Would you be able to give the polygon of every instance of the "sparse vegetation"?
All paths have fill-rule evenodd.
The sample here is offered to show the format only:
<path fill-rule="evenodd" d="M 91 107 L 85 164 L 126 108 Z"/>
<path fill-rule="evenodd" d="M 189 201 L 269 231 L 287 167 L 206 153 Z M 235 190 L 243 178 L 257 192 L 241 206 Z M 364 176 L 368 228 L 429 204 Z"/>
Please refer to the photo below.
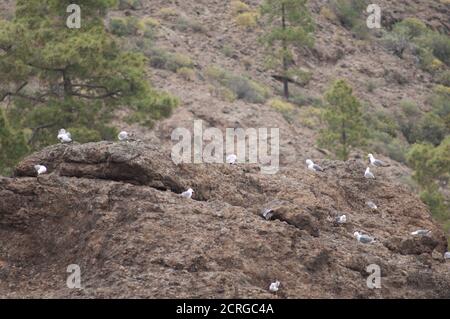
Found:
<path fill-rule="evenodd" d="M 0 93 L 0 102 L 6 101 L 9 106 L 1 111 L 2 130 L 0 138 L 1 153 L 8 148 L 7 159 L 2 158 L 2 171 L 11 166 L 27 152 L 36 150 L 56 142 L 56 131 L 63 127 L 69 130 L 76 141 L 83 142 L 115 139 L 117 131 L 112 124 L 115 109 L 119 106 L 126 105 L 131 116 L 137 116 L 149 123 L 171 113 L 178 101 L 169 95 L 155 91 L 148 82 L 143 71 L 147 60 L 142 54 L 124 50 L 116 39 L 107 32 L 102 20 L 106 15 L 107 10 L 114 6 L 114 1 L 92 1 L 83 8 L 83 27 L 75 31 L 60 23 L 60 7 L 55 1 L 27 0 L 20 3 L 14 19 L 10 21 L 0 20 Z M 117 34 L 134 34 L 139 27 L 139 20 L 131 17 L 112 25 Z M 38 80 L 40 85 L 32 85 Z"/>
<path fill-rule="evenodd" d="M 418 182 L 422 189 L 421 196 L 422 200 L 429 206 L 434 217 L 442 223 L 448 233 L 450 230 L 450 206 L 443 195 L 440 190 L 440 182 L 447 184 L 450 179 L 450 136 L 447 136 L 438 147 L 430 144 L 415 144 L 407 154 L 408 163 L 414 170 L 413 178 Z"/>
<path fill-rule="evenodd" d="M 250 7 L 245 3 L 241 1 L 236 0 L 231 2 L 231 8 L 234 15 L 242 14 L 242 13 L 250 11 Z"/>
<path fill-rule="evenodd" d="M 384 33 L 382 41 L 385 47 L 401 58 L 406 50 L 409 50 L 417 56 L 421 67 L 435 76 L 437 82 L 445 84 L 447 81 L 448 68 L 450 67 L 450 36 L 439 33 L 430 29 L 420 20 L 416 18 L 407 18 L 402 21 L 394 25 L 392 31 Z"/>
<path fill-rule="evenodd" d="M 167 19 L 175 17 L 178 17 L 179 15 L 178 11 L 175 9 L 170 7 L 166 7 L 159 10 L 158 15 L 162 17 L 163 19 Z"/>
<path fill-rule="evenodd" d="M 325 98 L 328 104 L 324 116 L 327 127 L 321 131 L 321 135 L 319 141 L 319 145 L 326 147 L 334 151 L 335 155 L 342 160 L 347 160 L 351 147 L 359 147 L 363 145 L 367 136 L 366 130 L 363 124 L 361 109 L 361 105 L 357 98 L 353 94 L 352 88 L 343 80 L 338 80 L 333 85 L 331 89 L 326 93 Z"/>
<path fill-rule="evenodd" d="M 150 59 L 150 65 L 155 68 L 169 70 L 176 73 L 178 69 L 183 68 L 192 68 L 194 65 L 192 60 L 186 55 L 178 53 L 171 53 L 164 49 L 160 48 L 149 48 L 146 52 Z"/>
<path fill-rule="evenodd" d="M 267 17 L 268 23 L 266 34 L 261 39 L 262 43 L 267 47 L 269 57 L 267 60 L 269 68 L 276 70 L 281 72 L 280 76 L 283 83 L 283 93 L 285 98 L 289 99 L 289 73 L 294 64 L 292 48 L 311 47 L 315 41 L 312 35 L 314 28 L 313 22 L 307 6 L 307 0 L 265 0 L 261 8 L 262 15 Z"/>
<path fill-rule="evenodd" d="M 343 26 L 349 30 L 351 30 L 356 37 L 361 39 L 365 39 L 368 37 L 369 33 L 365 20 L 362 16 L 362 14 L 370 3 L 366 0 L 332 0 L 330 4 L 332 11 L 337 18 L 337 19 L 341 24 Z"/>
<path fill-rule="evenodd" d="M 248 30 L 255 28 L 257 24 L 259 17 L 259 13 L 255 12 L 245 12 L 236 16 L 236 21 L 237 25 L 244 28 Z"/>
<path fill-rule="evenodd" d="M 235 75 L 217 67 L 211 67 L 207 69 L 206 74 L 211 80 L 215 81 L 217 85 L 220 85 L 225 87 L 229 90 L 235 95 L 237 99 L 242 99 L 248 102 L 253 103 L 263 103 L 266 101 L 270 94 L 269 90 L 263 86 L 252 80 L 246 77 L 240 76 Z"/>
<path fill-rule="evenodd" d="M 186 67 L 182 67 L 178 69 L 177 70 L 177 74 L 178 74 L 184 79 L 188 81 L 192 81 L 195 80 L 195 72 L 193 69 Z"/>

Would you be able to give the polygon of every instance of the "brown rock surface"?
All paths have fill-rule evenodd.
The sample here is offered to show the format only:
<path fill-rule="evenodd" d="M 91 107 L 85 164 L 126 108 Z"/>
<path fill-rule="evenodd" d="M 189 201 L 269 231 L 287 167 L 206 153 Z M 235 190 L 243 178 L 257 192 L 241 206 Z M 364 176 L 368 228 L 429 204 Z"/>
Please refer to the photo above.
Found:
<path fill-rule="evenodd" d="M 174 165 L 166 149 L 137 142 L 127 143 L 96 143 L 52 146 L 30 156 L 17 166 L 15 177 L 0 179 L 0 297 L 188 297 L 217 298 L 224 297 L 337 298 L 450 297 L 450 267 L 440 257 L 447 247 L 445 236 L 431 218 L 426 206 L 415 196 L 386 178 L 369 181 L 362 177 L 365 164 L 354 159 L 348 162 L 320 161 L 326 172 L 315 174 L 303 168 L 285 167 L 276 175 L 263 175 L 257 167 L 246 165 L 233 166 L 218 164 Z M 369 290 L 366 285 L 366 266 L 374 263 L 382 268 L 382 289 Z M 67 289 L 68 264 L 79 264 L 83 290 Z M 374 236 L 379 240 L 376 244 L 365 245 L 357 242 L 352 235 L 356 229 Z M 432 230 L 432 238 L 413 238 L 408 234 L 419 227 Z M 36 178 L 32 166 L 37 163 L 47 165 L 50 173 Z M 276 296 L 268 292 L 268 285 L 276 279 L 281 281 L 283 287 Z M 348 224 L 336 226 L 329 220 L 341 213 L 347 214 Z M 181 198 L 179 193 L 190 186 L 196 191 L 192 200 Z M 265 220 L 259 213 L 263 207 L 273 208 L 273 219 Z M 377 202 L 379 210 L 374 212 L 365 205 L 367 197 Z"/>

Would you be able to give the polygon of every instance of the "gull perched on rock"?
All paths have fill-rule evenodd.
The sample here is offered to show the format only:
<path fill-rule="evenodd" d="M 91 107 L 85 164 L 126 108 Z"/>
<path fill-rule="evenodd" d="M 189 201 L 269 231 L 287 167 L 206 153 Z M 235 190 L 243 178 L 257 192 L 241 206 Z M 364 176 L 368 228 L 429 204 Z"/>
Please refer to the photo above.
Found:
<path fill-rule="evenodd" d="M 379 167 L 387 166 L 387 164 L 380 160 L 376 159 L 373 155 L 374 154 L 369 153 L 368 155 L 369 161 L 370 159 L 370 164 L 374 166 Z"/>
<path fill-rule="evenodd" d="M 119 142 L 120 141 L 127 141 L 128 139 L 128 133 L 125 131 L 121 131 L 118 135 Z"/>
<path fill-rule="evenodd" d="M 272 292 L 277 292 L 279 289 L 281 283 L 278 281 L 274 281 L 276 282 L 271 283 L 269 287 L 269 290 Z"/>
<path fill-rule="evenodd" d="M 354 236 L 358 241 L 358 242 L 366 244 L 375 242 L 375 238 L 372 237 L 367 235 L 362 234 L 358 232 L 354 232 Z"/>
<path fill-rule="evenodd" d="M 189 189 L 181 194 L 182 197 L 190 199 L 192 196 L 194 192 L 192 188 L 189 188 Z"/>
<path fill-rule="evenodd" d="M 314 164 L 314 163 L 311 159 L 308 159 L 306 160 L 307 168 L 310 170 L 318 172 L 317 171 L 323 172 L 323 168 L 318 165 Z"/>
<path fill-rule="evenodd" d="M 273 214 L 273 210 L 269 208 L 265 208 L 261 210 L 261 214 L 266 220 L 270 220 L 272 218 Z"/>
<path fill-rule="evenodd" d="M 226 162 L 229 164 L 235 164 L 237 159 L 237 156 L 235 154 L 231 154 L 226 157 Z"/>
<path fill-rule="evenodd" d="M 347 218 L 345 214 L 344 215 L 338 216 L 335 218 L 335 222 L 338 224 L 345 224 L 347 222 Z"/>
<path fill-rule="evenodd" d="M 367 167 L 365 173 L 364 172 L 364 177 L 368 179 L 375 179 L 375 177 L 373 173 L 369 171 L 371 170 L 369 169 L 371 168 Z"/>
<path fill-rule="evenodd" d="M 70 143 L 72 142 L 71 133 L 67 131 L 64 129 L 60 129 L 57 136 L 58 140 L 62 143 Z"/>
<path fill-rule="evenodd" d="M 41 165 L 35 165 L 34 167 L 36 171 L 38 176 L 46 173 L 47 172 L 47 168 L 45 166 Z"/>
<path fill-rule="evenodd" d="M 377 210 L 377 206 L 374 202 L 370 201 L 368 201 L 367 200 L 366 205 L 373 210 Z"/>
<path fill-rule="evenodd" d="M 421 229 L 419 230 L 418 230 L 411 232 L 411 235 L 416 236 L 427 236 L 431 234 L 431 231 L 429 230 Z"/>
<path fill-rule="evenodd" d="M 445 252 L 444 255 L 444 259 L 446 259 L 450 260 L 450 252 Z"/>

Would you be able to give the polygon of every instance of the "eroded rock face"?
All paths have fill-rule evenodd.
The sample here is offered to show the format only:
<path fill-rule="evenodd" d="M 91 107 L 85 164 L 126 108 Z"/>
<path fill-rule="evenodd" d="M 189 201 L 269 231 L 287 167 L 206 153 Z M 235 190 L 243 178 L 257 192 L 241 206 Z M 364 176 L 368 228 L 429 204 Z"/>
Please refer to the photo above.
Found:
<path fill-rule="evenodd" d="M 432 220 L 424 204 L 405 189 L 383 178 L 383 170 L 376 171 L 379 180 L 371 181 L 362 178 L 366 163 L 355 160 L 347 162 L 320 161 L 325 173 L 313 173 L 301 167 L 282 168 L 277 175 L 263 175 L 256 166 L 216 164 L 173 164 L 166 149 L 137 142 L 127 143 L 96 143 L 52 146 L 32 155 L 19 164 L 13 178 L 0 178 L 0 297 L 175 297 L 234 298 L 249 297 L 313 298 L 450 297 L 450 265 L 439 258 L 446 249 L 446 240 L 441 230 Z M 83 291 L 67 289 L 67 268 L 72 263 L 81 267 Z M 366 288 L 367 268 L 371 264 L 380 265 L 382 275 L 382 288 L 373 290 Z M 378 243 L 366 245 L 357 242 L 352 235 L 355 230 L 377 237 Z M 433 231 L 431 238 L 412 238 L 409 232 L 421 228 Z M 49 174 L 36 178 L 33 166 L 38 163 L 48 166 Z M 276 296 L 268 292 L 268 285 L 275 280 L 282 281 L 282 288 Z M 329 221 L 339 213 L 346 213 L 348 223 L 338 226 Z M 178 194 L 190 186 L 195 190 L 193 200 L 183 198 Z M 368 198 L 376 201 L 379 211 L 373 211 L 364 204 Z M 272 209 L 273 217 L 267 220 L 260 215 L 263 207 Z"/>

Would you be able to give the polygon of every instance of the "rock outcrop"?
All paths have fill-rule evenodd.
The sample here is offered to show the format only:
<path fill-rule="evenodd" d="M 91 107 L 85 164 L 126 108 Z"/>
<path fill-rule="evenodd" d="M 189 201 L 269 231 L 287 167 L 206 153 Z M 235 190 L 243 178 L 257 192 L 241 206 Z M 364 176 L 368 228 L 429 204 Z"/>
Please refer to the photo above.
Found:
<path fill-rule="evenodd" d="M 397 298 L 450 298 L 450 264 L 443 261 L 442 254 L 448 248 L 445 236 L 433 220 L 425 205 L 414 195 L 385 176 L 383 169 L 376 169 L 377 181 L 362 178 L 366 163 L 356 160 L 345 162 L 322 160 L 325 173 L 313 173 L 302 167 L 283 167 L 278 174 L 264 175 L 256 165 L 196 164 L 173 164 L 166 149 L 138 142 L 124 143 L 101 142 L 97 143 L 52 146 L 30 156 L 17 165 L 14 177 L 0 179 L 0 297 L 109 297 L 270 298 Z M 380 265 L 382 278 L 382 289 L 369 289 L 365 283 L 369 274 L 365 271 L 369 264 Z M 80 265 L 82 289 L 67 289 L 67 267 L 70 263 Z M 377 237 L 377 243 L 365 245 L 357 242 L 353 235 L 356 230 Z M 48 166 L 49 174 L 36 177 L 33 167 L 36 163 Z M 409 234 L 416 229 L 431 229 L 431 237 L 413 237 Z M 278 279 L 283 285 L 276 295 L 268 291 L 269 283 Z M 178 194 L 190 186 L 195 190 L 193 200 L 183 198 Z M 345 213 L 349 221 L 343 225 L 333 224 L 333 217 Z M 376 202 L 379 210 L 373 211 L 365 204 L 368 199 Z M 273 210 L 268 220 L 260 215 L 264 207 Z"/>

